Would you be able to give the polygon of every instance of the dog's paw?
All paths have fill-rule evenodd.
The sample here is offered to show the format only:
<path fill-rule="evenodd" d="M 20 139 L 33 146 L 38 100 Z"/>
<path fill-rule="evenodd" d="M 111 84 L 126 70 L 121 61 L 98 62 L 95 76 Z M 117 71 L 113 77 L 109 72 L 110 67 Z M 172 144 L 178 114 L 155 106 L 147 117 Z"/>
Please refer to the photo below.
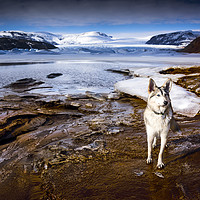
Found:
<path fill-rule="evenodd" d="M 165 167 L 164 163 L 160 163 L 158 164 L 157 165 L 158 170 L 159 169 L 163 169 Z"/>
<path fill-rule="evenodd" d="M 152 158 L 147 158 L 146 162 L 148 163 L 146 164 L 151 164 L 152 162 Z"/>

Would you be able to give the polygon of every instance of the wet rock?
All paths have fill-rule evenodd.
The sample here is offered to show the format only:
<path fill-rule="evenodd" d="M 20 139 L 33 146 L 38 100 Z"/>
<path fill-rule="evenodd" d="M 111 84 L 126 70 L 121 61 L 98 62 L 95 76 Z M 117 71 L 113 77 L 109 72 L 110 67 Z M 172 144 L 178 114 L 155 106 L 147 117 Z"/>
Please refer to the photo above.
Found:
<path fill-rule="evenodd" d="M 160 71 L 159 73 L 164 74 L 182 74 L 186 75 L 179 78 L 178 79 L 176 82 L 176 84 L 180 85 L 181 87 L 185 88 L 194 93 L 200 96 L 200 66 L 194 66 L 192 67 L 181 67 L 169 68 L 165 70 Z"/>
<path fill-rule="evenodd" d="M 15 137 L 21 134 L 26 133 L 30 131 L 32 131 L 36 129 L 40 126 L 44 124 L 46 122 L 46 118 L 42 117 L 38 117 L 36 114 L 32 113 L 27 114 L 17 115 L 12 115 L 12 113 L 10 117 L 5 116 L 7 117 L 5 119 L 1 119 L 0 130 L 0 141 L 10 139 Z"/>
<path fill-rule="evenodd" d="M 78 110 L 83 113 L 89 113 L 87 114 L 96 113 L 101 113 L 102 111 L 101 106 L 102 108 L 101 102 L 100 104 L 97 102 L 90 103 L 92 102 L 91 101 L 85 102 L 84 101 L 84 105 L 83 103 L 81 107 L 80 106 Z"/>
<path fill-rule="evenodd" d="M 192 75 L 188 76 L 184 76 L 178 79 L 176 83 L 181 86 L 185 88 L 199 96 L 200 96 L 200 76 L 198 75 Z"/>
<path fill-rule="evenodd" d="M 163 178 L 164 180 L 164 178 L 163 174 L 159 172 L 155 172 L 154 174 L 160 178 Z"/>
<path fill-rule="evenodd" d="M 35 95 L 25 95 L 20 97 L 23 99 L 36 99 L 41 98 L 39 96 Z"/>
<path fill-rule="evenodd" d="M 41 184 L 35 186 L 40 190 L 36 199 L 114 199 L 118 198 L 123 199 L 149 199 L 150 195 L 158 199 L 167 199 L 173 197 L 180 199 L 198 199 L 199 193 L 199 162 L 200 154 L 199 146 L 200 142 L 199 131 L 199 115 L 194 118 L 188 118 L 180 115 L 178 119 L 182 127 L 183 135 L 169 134 L 169 148 L 165 150 L 164 154 L 165 170 L 155 170 L 157 154 L 159 148 L 154 151 L 153 155 L 154 161 L 151 166 L 147 166 L 145 161 L 147 152 L 146 135 L 142 117 L 143 110 L 146 106 L 142 100 L 126 97 L 121 97 L 120 100 L 99 101 L 91 97 L 76 99 L 69 99 L 57 97 L 40 97 L 36 100 L 29 97 L 26 101 L 16 101 L 17 97 L 12 96 L 16 100 L 13 102 L 11 97 L 2 101 L 3 105 L 9 104 L 20 105 L 21 111 L 11 110 L 0 110 L 0 125 L 1 131 L 6 129 L 10 133 L 22 134 L 10 143 L 4 142 L 0 144 L 0 193 L 5 194 L 2 199 L 16 199 L 16 194 L 12 195 L 11 189 L 24 197 L 18 199 L 27 199 L 27 194 L 34 195 L 35 182 L 39 176 Z M 167 187 L 160 187 L 160 181 L 167 181 Z M 92 110 L 97 112 L 88 112 L 88 110 Z M 187 191 L 193 191 L 191 194 Z M 85 111 L 81 110 L 83 107 Z"/>
<path fill-rule="evenodd" d="M 67 131 L 69 135 L 71 135 L 72 138 L 79 139 L 82 137 L 84 138 L 86 135 L 92 132 L 87 125 L 88 124 L 84 124 L 85 123 L 81 124 L 75 124 L 71 127 L 68 128 Z"/>
<path fill-rule="evenodd" d="M 41 81 L 38 81 L 32 78 L 24 78 L 26 79 L 22 79 L 18 80 L 15 82 L 5 86 L 5 88 L 10 88 L 18 91 L 22 91 L 21 92 L 29 88 L 30 89 L 32 87 L 43 84 L 45 82 Z"/>
<path fill-rule="evenodd" d="M 15 88 L 19 88 L 23 87 L 21 88 L 28 87 L 41 84 L 45 82 L 36 82 L 36 80 L 31 78 L 27 78 L 18 80 L 17 81 L 6 86 L 5 87 Z"/>
<path fill-rule="evenodd" d="M 117 73 L 130 76 L 130 70 L 128 69 L 108 69 L 105 71 L 114 72 L 112 73 Z"/>
<path fill-rule="evenodd" d="M 79 147 L 74 150 L 77 151 L 81 151 L 85 149 L 91 150 L 94 151 L 98 151 L 96 150 L 103 149 L 105 146 L 105 142 L 101 140 L 95 140 L 93 143 Z"/>
<path fill-rule="evenodd" d="M 111 92 L 113 93 L 109 93 L 107 97 L 108 99 L 113 100 L 117 100 L 121 98 L 121 94 L 116 92 Z"/>
<path fill-rule="evenodd" d="M 191 74 L 200 73 L 200 66 L 194 66 L 192 67 L 176 67 L 174 68 L 172 67 L 165 70 L 160 71 L 159 73 L 162 74 L 183 74 L 187 75 Z"/>
<path fill-rule="evenodd" d="M 59 99 L 40 99 L 36 101 L 38 104 L 39 105 L 46 108 L 59 108 L 64 107 L 69 105 L 71 104 L 65 104 L 64 101 L 63 101 Z"/>
<path fill-rule="evenodd" d="M 136 174 L 134 175 L 138 176 L 138 177 L 143 175 L 145 173 L 143 171 L 137 170 L 133 172 Z"/>
<path fill-rule="evenodd" d="M 47 78 L 48 78 L 52 79 L 63 75 L 62 73 L 52 73 L 48 75 L 47 74 Z"/>
<path fill-rule="evenodd" d="M 64 96 L 69 100 L 75 100 L 86 99 L 90 98 L 85 94 L 68 94 Z"/>
<path fill-rule="evenodd" d="M 5 104 L 1 106 L 2 111 L 3 110 L 7 110 L 7 113 L 8 115 L 11 110 L 16 110 L 16 111 L 21 109 L 19 105 L 11 105 L 13 104 L 5 105 Z M 8 110 L 9 110 L 9 111 L 8 112 Z"/>
<path fill-rule="evenodd" d="M 107 120 L 104 118 L 97 117 L 92 119 L 91 119 L 89 123 L 90 128 L 93 130 L 106 130 L 106 124 L 111 123 L 113 122 Z"/>
<path fill-rule="evenodd" d="M 108 135 L 115 135 L 120 133 L 124 131 L 124 129 L 119 127 L 112 127 L 108 129 L 105 134 Z"/>
<path fill-rule="evenodd" d="M 132 126 L 138 126 L 139 125 L 137 120 L 133 118 L 132 118 L 131 114 L 130 116 L 124 116 L 120 117 L 117 119 L 116 120 L 116 125 L 121 126 L 119 125 Z"/>
<path fill-rule="evenodd" d="M 85 107 L 90 108 L 94 107 L 93 106 L 93 104 L 92 103 L 89 103 L 85 104 Z"/>
<path fill-rule="evenodd" d="M 77 108 L 81 106 L 81 104 L 77 102 L 71 102 L 70 105 L 74 107 L 78 107 Z"/>
<path fill-rule="evenodd" d="M 39 117 L 36 117 L 26 123 L 22 129 L 22 131 L 26 131 L 25 132 L 34 130 L 43 125 L 46 121 L 46 117 L 42 117 L 38 116 Z"/>
<path fill-rule="evenodd" d="M 9 95 L 4 95 L 4 99 L 3 97 L 2 101 L 11 103 L 14 102 L 18 102 L 22 99 L 21 98 L 19 95 L 11 94 L 7 94 Z"/>
<path fill-rule="evenodd" d="M 105 98 L 102 94 L 94 93 L 95 92 L 86 91 L 86 95 L 91 98 L 101 101 L 105 101 L 106 99 Z"/>

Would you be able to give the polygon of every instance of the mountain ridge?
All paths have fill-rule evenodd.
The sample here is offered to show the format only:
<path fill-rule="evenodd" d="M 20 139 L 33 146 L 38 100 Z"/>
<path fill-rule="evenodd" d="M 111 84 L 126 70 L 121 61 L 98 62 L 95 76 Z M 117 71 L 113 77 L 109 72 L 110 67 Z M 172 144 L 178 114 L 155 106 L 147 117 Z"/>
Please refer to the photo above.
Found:
<path fill-rule="evenodd" d="M 42 49 L 46 50 L 51 49 L 58 48 L 61 53 L 62 50 L 67 51 L 70 47 L 72 52 L 74 50 L 71 48 L 78 49 L 77 52 L 88 52 L 88 47 L 93 52 L 102 52 L 102 49 L 106 49 L 106 53 L 109 49 L 115 48 L 117 52 L 135 52 L 132 50 L 128 49 L 129 47 L 142 48 L 146 51 L 145 48 L 178 48 L 186 46 L 188 44 L 199 36 L 200 36 L 200 31 L 181 31 L 156 35 L 146 42 L 147 41 L 137 38 L 114 38 L 104 33 L 96 31 L 72 34 L 58 34 L 47 32 L 35 32 L 13 31 L 0 31 L 0 50 L 25 49 Z M 148 45 L 152 43 L 154 45 Z M 165 46 L 159 46 L 163 44 Z M 99 49 L 93 49 L 97 47 Z M 171 47 L 168 45 L 173 45 Z"/>
<path fill-rule="evenodd" d="M 180 45 L 185 46 L 189 44 L 189 43 L 195 39 L 200 36 L 200 31 L 193 31 L 189 30 L 187 31 L 180 31 L 168 33 L 156 35 L 152 37 L 150 37 L 152 38 L 145 43 L 148 44 L 165 45 L 175 45 L 179 46 Z"/>
<path fill-rule="evenodd" d="M 47 42 L 43 42 L 35 41 L 30 40 L 21 38 L 20 39 L 6 38 L 0 38 L 0 50 L 4 50 L 21 49 L 35 49 L 42 50 L 42 49 L 46 50 L 50 49 L 54 49 L 57 48 L 53 45 Z"/>
<path fill-rule="evenodd" d="M 112 36 L 108 36 L 107 34 L 99 32 L 94 31 L 77 34 L 55 34 L 47 32 L 33 32 L 15 31 L 1 31 L 0 34 L 0 38 L 11 38 L 16 40 L 23 39 L 31 41 L 43 42 L 52 44 L 53 45 L 57 45 L 62 46 L 76 44 L 89 44 L 102 43 L 111 42 L 112 40 Z"/>

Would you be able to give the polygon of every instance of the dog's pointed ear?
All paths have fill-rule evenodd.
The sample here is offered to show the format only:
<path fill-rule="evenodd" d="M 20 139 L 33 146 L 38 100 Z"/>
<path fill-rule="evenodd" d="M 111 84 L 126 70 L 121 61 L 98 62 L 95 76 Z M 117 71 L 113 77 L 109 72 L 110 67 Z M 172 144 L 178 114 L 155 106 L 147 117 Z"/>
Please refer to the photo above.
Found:
<path fill-rule="evenodd" d="M 154 81 L 151 77 L 149 81 L 148 91 L 149 95 L 152 91 L 155 91 L 156 85 L 155 81 Z"/>
<path fill-rule="evenodd" d="M 167 92 L 170 92 L 172 85 L 172 80 L 170 78 L 163 84 L 162 88 L 163 86 L 165 88 Z"/>

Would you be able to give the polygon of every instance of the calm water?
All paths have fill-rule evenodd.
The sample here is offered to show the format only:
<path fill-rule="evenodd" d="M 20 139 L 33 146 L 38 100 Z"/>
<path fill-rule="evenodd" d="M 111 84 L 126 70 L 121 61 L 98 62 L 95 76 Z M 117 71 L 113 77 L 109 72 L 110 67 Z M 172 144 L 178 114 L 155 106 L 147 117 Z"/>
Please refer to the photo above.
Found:
<path fill-rule="evenodd" d="M 85 91 L 100 92 L 109 92 L 113 91 L 115 83 L 119 81 L 128 78 L 123 75 L 106 71 L 108 69 L 121 69 L 150 67 L 162 67 L 176 65 L 184 65 L 186 64 L 191 65 L 195 64 L 200 63 L 200 57 L 190 57 L 186 56 L 178 57 L 169 56 L 171 57 L 146 56 L 124 57 L 120 56 L 110 57 L 108 56 L 104 58 L 100 57 L 95 58 L 91 56 L 89 58 L 85 58 L 76 57 L 76 59 L 66 59 L 66 54 L 62 57 L 52 57 L 50 54 L 49 57 L 41 56 L 36 56 L 34 59 L 33 55 L 27 56 L 7 56 L 1 55 L 0 62 L 0 88 L 17 80 L 24 78 L 33 78 L 39 81 L 44 81 L 46 84 L 40 85 L 48 88 L 33 90 L 31 92 L 39 93 L 44 94 L 61 94 L 84 93 Z M 63 75 L 59 77 L 52 79 L 48 79 L 46 76 L 51 73 L 62 73 Z M 34 64 L 24 64 L 21 62 L 36 62 L 34 61 L 41 62 Z M 15 62 L 19 63 L 17 65 L 11 64 Z M 9 65 L 5 65 L 1 63 L 10 63 Z M 42 62 L 49 62 L 47 63 L 40 63 Z"/>
<path fill-rule="evenodd" d="M 0 88 L 10 83 L 23 78 L 33 78 L 44 82 L 46 83 L 40 86 L 49 87 L 53 88 L 48 88 L 33 90 L 32 92 L 47 94 L 61 94 L 84 93 L 85 91 L 102 92 L 108 92 L 113 91 L 115 82 L 126 79 L 125 75 L 109 72 L 105 70 L 110 69 L 124 69 L 132 67 L 148 67 L 152 64 L 142 63 L 123 63 L 103 61 L 65 61 L 56 61 L 51 63 L 29 64 L 0 66 Z M 52 79 L 48 79 L 46 76 L 51 73 L 58 73 L 58 72 L 63 74 L 62 76 Z"/>

